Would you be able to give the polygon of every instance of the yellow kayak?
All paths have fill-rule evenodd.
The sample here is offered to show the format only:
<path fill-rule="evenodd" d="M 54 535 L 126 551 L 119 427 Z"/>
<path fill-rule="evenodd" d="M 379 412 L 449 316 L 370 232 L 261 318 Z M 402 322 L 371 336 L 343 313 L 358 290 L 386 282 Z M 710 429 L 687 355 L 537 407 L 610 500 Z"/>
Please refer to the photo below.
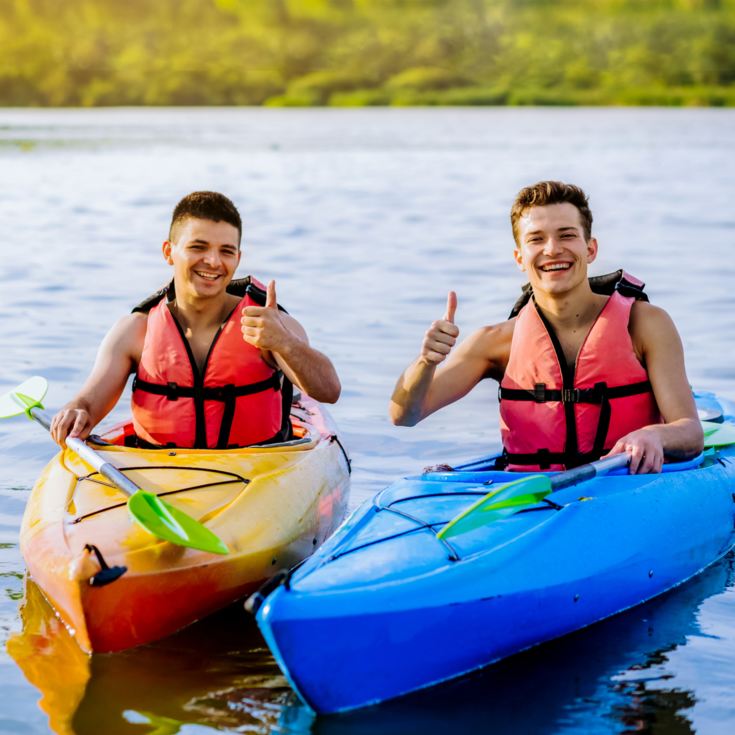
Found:
<path fill-rule="evenodd" d="M 226 544 L 230 554 L 220 555 L 175 545 L 152 536 L 131 520 L 126 507 L 127 497 L 69 450 L 58 453 L 44 469 L 32 491 L 22 522 L 20 544 L 29 572 L 85 652 L 118 651 L 162 638 L 251 592 L 270 577 L 307 557 L 331 534 L 345 515 L 349 485 L 349 464 L 332 419 L 321 405 L 304 395 L 293 407 L 291 417 L 296 439 L 282 444 L 227 450 L 163 449 L 128 448 L 122 444 L 130 426 L 118 426 L 91 446 L 138 485 L 165 498 L 167 502 L 204 524 Z M 105 574 L 99 572 L 116 566 L 120 576 Z"/>

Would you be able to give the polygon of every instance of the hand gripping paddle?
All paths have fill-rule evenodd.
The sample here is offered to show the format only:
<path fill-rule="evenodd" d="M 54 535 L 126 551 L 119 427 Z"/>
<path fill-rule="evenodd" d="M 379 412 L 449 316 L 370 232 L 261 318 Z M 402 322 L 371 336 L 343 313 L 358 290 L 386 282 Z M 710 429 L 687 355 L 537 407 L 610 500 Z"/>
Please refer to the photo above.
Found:
<path fill-rule="evenodd" d="M 218 554 L 227 554 L 228 550 L 224 542 L 197 520 L 159 498 L 156 494 L 142 489 L 83 441 L 73 437 L 67 437 L 65 445 L 128 496 L 127 507 L 132 518 L 144 529 L 156 537 L 178 545 Z M 43 377 L 35 376 L 25 381 L 14 389 L 0 396 L 0 419 L 14 417 L 23 413 L 50 431 L 50 417 L 43 410 L 42 400 L 47 392 L 47 382 Z"/>
<path fill-rule="evenodd" d="M 610 456 L 603 459 L 562 472 L 549 475 L 530 475 L 508 483 L 502 484 L 455 517 L 436 535 L 440 538 L 450 538 L 470 531 L 511 515 L 524 507 L 536 504 L 554 491 L 586 481 L 615 468 L 627 466 L 631 458 L 625 453 Z"/>

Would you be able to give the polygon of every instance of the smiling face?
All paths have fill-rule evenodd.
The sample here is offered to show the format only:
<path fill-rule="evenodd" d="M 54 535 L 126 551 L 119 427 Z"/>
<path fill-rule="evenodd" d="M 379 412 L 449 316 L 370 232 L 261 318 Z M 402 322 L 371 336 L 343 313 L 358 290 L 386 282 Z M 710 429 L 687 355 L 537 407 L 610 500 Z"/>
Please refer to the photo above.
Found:
<path fill-rule="evenodd" d="M 595 260 L 597 252 L 597 242 L 594 238 L 586 239 L 578 208 L 569 202 L 530 207 L 521 214 L 517 224 L 518 242 L 514 251 L 514 256 L 520 269 L 526 272 L 534 291 L 555 294 L 567 293 L 587 280 L 587 265 Z"/>
<path fill-rule="evenodd" d="M 176 228 L 175 241 L 167 241 L 163 243 L 163 254 L 168 263 L 174 267 L 174 278 L 177 298 L 210 298 L 225 293 L 226 287 L 232 279 L 240 261 L 239 234 L 237 228 L 227 222 L 189 217 Z"/>

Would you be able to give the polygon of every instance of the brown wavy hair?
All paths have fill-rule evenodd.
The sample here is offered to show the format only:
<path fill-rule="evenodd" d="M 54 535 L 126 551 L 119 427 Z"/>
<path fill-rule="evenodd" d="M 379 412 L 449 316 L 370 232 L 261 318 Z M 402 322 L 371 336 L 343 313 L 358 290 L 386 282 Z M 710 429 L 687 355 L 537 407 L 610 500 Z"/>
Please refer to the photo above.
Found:
<path fill-rule="evenodd" d="M 569 202 L 578 209 L 586 242 L 591 238 L 591 231 L 593 219 L 587 196 L 583 190 L 577 186 L 558 181 L 542 181 L 533 185 L 525 187 L 518 193 L 511 208 L 510 217 L 514 239 L 519 245 L 518 221 L 525 211 L 535 206 L 543 206 Z"/>

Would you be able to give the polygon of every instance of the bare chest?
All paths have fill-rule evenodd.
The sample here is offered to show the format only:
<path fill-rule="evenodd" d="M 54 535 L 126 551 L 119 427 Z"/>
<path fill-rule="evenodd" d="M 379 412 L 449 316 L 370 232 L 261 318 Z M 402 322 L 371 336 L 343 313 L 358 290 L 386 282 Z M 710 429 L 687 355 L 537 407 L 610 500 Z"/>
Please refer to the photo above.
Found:
<path fill-rule="evenodd" d="M 211 328 L 193 333 L 190 329 L 184 330 L 184 336 L 189 346 L 190 352 L 200 374 L 204 371 L 209 353 L 220 331 L 220 328 Z"/>
<path fill-rule="evenodd" d="M 570 334 L 565 334 L 561 336 L 557 335 L 557 337 L 562 354 L 565 364 L 572 370 L 575 366 L 577 357 L 582 347 L 588 330 L 580 331 L 573 330 Z"/>

